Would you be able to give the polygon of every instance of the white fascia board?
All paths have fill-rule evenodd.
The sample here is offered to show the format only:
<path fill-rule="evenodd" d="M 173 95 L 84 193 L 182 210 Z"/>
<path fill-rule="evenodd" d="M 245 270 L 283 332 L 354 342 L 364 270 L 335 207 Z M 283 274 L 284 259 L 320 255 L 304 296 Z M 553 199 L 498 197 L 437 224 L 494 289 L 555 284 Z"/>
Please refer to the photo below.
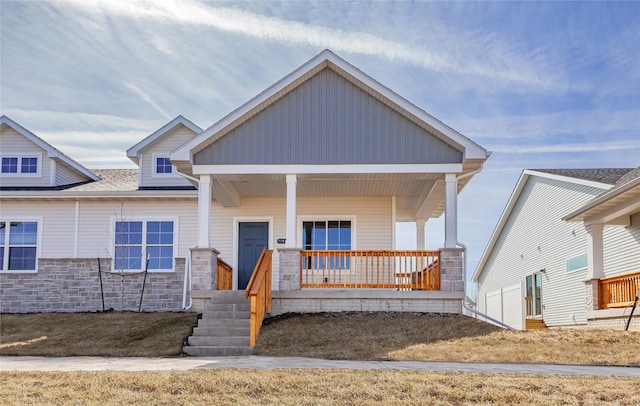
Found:
<path fill-rule="evenodd" d="M 5 124 L 9 126 L 26 138 L 47 152 L 48 159 L 57 159 L 67 164 L 80 173 L 95 181 L 100 180 L 100 178 L 89 170 L 60 151 L 30 131 L 20 125 L 8 117 L 4 115 L 0 117 L 0 125 Z"/>
<path fill-rule="evenodd" d="M 165 191 L 151 190 L 147 191 L 141 190 L 133 191 L 117 191 L 113 192 L 95 191 L 74 192 L 60 191 L 2 191 L 0 201 L 9 200 L 106 200 L 121 199 L 132 200 L 139 199 L 143 200 L 156 199 L 197 199 L 198 195 L 198 190 L 169 190 Z"/>
<path fill-rule="evenodd" d="M 387 164 L 375 165 L 371 164 L 369 165 L 193 165 L 193 173 L 196 175 L 226 175 L 233 174 L 237 175 L 272 174 L 334 174 L 357 173 L 462 173 L 462 164 Z"/>
<path fill-rule="evenodd" d="M 526 170 L 524 171 L 534 176 L 557 180 L 577 184 L 592 187 L 599 188 L 605 190 L 610 189 L 613 185 L 605 183 L 594 181 L 582 179 L 575 178 L 573 177 L 554 174 L 547 173 L 534 170 Z"/>
<path fill-rule="evenodd" d="M 201 128 L 181 115 L 180 115 L 175 118 L 127 150 L 127 156 L 138 165 L 139 155 L 144 148 L 174 129 L 179 125 L 183 125 L 195 133 L 198 134 L 202 132 Z"/>

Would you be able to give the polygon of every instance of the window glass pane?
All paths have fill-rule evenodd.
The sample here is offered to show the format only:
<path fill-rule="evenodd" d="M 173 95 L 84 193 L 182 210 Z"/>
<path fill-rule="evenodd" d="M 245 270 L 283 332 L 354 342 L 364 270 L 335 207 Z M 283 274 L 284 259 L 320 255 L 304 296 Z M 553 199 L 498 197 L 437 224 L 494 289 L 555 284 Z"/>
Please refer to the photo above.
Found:
<path fill-rule="evenodd" d="M 37 222 L 10 222 L 9 241 L 9 245 L 37 245 Z"/>
<path fill-rule="evenodd" d="M 35 270 L 36 256 L 36 247 L 9 247 L 9 263 L 8 270 Z"/>
<path fill-rule="evenodd" d="M 142 222 L 128 222 L 118 221 L 115 225 L 115 244 L 142 244 Z"/>
<path fill-rule="evenodd" d="M 323 250 L 327 249 L 326 244 L 327 237 L 326 236 L 326 222 L 314 222 L 314 226 L 312 236 L 312 249 L 317 250 Z"/>
<path fill-rule="evenodd" d="M 340 242 L 339 225 L 339 221 L 328 221 L 327 242 L 327 246 L 329 250 L 335 250 L 340 249 Z"/>
<path fill-rule="evenodd" d="M 0 245 L 4 245 L 5 243 L 6 224 L 5 222 L 0 222 Z"/>
<path fill-rule="evenodd" d="M 155 246 L 153 247 L 148 247 L 149 261 L 149 270 L 162 269 L 173 269 L 173 247 L 169 246 Z"/>
<path fill-rule="evenodd" d="M 340 221 L 340 250 L 351 250 L 351 221 Z"/>
<path fill-rule="evenodd" d="M 141 260 L 142 250 L 142 246 L 117 246 L 116 249 L 115 258 L 115 262 L 116 270 L 124 270 L 141 269 L 142 259 Z"/>
<path fill-rule="evenodd" d="M 0 270 L 4 270 L 4 255 L 5 249 L 3 245 L 1 248 L 0 246 Z"/>
<path fill-rule="evenodd" d="M 566 271 L 567 273 L 579 270 L 587 269 L 588 265 L 588 254 L 583 254 L 578 256 L 571 258 L 566 261 Z"/>
<path fill-rule="evenodd" d="M 312 248 L 312 237 L 313 223 L 311 222 L 303 222 L 303 226 L 302 233 L 303 231 L 302 239 L 303 249 L 307 250 L 311 250 Z"/>
<path fill-rule="evenodd" d="M 147 222 L 147 244 L 173 244 L 173 222 Z"/>
<path fill-rule="evenodd" d="M 156 173 L 172 173 L 172 167 L 171 163 L 168 158 L 164 157 L 160 157 L 156 159 Z"/>
<path fill-rule="evenodd" d="M 2 160 L 1 169 L 2 173 L 17 173 L 18 163 L 18 158 L 16 157 L 3 157 Z"/>
<path fill-rule="evenodd" d="M 30 157 L 26 158 L 22 158 L 21 161 L 21 172 L 24 173 L 37 173 L 37 158 L 33 157 Z"/>

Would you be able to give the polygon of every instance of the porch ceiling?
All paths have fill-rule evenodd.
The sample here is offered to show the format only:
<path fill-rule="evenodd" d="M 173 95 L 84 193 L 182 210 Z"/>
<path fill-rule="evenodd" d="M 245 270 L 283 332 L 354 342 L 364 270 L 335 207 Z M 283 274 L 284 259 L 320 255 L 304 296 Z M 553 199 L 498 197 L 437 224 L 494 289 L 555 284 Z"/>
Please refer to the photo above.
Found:
<path fill-rule="evenodd" d="M 409 221 L 439 217 L 444 211 L 444 174 L 415 173 L 415 174 L 303 174 L 297 175 L 297 197 L 303 197 L 396 197 L 396 216 L 398 221 Z M 224 206 L 240 206 L 242 198 L 259 197 L 286 197 L 286 176 L 278 174 L 250 175 L 214 175 L 213 198 Z M 461 179 L 458 186 L 460 191 L 468 180 Z"/>

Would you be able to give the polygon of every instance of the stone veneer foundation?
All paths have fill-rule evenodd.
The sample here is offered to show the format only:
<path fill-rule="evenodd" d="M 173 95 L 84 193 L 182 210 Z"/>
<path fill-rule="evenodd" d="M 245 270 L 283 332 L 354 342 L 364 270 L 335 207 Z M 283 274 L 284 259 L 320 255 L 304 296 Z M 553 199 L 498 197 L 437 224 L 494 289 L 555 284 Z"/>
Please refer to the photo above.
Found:
<path fill-rule="evenodd" d="M 31 273 L 15 273 L 5 272 L 0 274 L 0 313 L 67 312 L 87 312 L 102 311 L 103 307 L 97 258 L 67 258 L 55 259 L 43 258 L 38 260 L 38 271 Z M 183 283 L 185 263 L 185 258 L 175 258 L 175 272 L 148 272 L 141 307 L 141 311 L 180 311 L 182 307 Z M 144 274 L 126 274 L 124 278 L 117 274 L 105 273 L 111 270 L 111 258 L 100 258 L 105 309 L 137 311 L 139 306 Z"/>

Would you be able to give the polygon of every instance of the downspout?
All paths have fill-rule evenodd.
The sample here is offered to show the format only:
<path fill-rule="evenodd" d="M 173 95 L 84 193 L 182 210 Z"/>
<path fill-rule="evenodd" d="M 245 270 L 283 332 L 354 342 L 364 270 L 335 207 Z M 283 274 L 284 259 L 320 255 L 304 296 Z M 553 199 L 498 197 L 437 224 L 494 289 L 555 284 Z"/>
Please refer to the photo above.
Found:
<path fill-rule="evenodd" d="M 192 307 L 192 299 L 190 295 L 191 289 L 191 269 L 190 258 L 186 256 L 185 261 L 185 270 L 183 292 L 182 311 L 189 311 Z M 199 179 L 186 174 L 182 172 L 175 166 L 177 174 L 194 183 L 199 184 Z M 187 306 L 187 295 L 189 302 Z"/>
<path fill-rule="evenodd" d="M 190 260 L 187 256 L 185 259 L 185 270 L 184 279 L 183 294 L 182 307 L 182 311 L 189 311 L 192 306 L 192 299 L 188 292 L 190 293 L 191 289 L 191 271 Z M 188 296 L 189 303 L 187 306 L 187 297 Z"/>

